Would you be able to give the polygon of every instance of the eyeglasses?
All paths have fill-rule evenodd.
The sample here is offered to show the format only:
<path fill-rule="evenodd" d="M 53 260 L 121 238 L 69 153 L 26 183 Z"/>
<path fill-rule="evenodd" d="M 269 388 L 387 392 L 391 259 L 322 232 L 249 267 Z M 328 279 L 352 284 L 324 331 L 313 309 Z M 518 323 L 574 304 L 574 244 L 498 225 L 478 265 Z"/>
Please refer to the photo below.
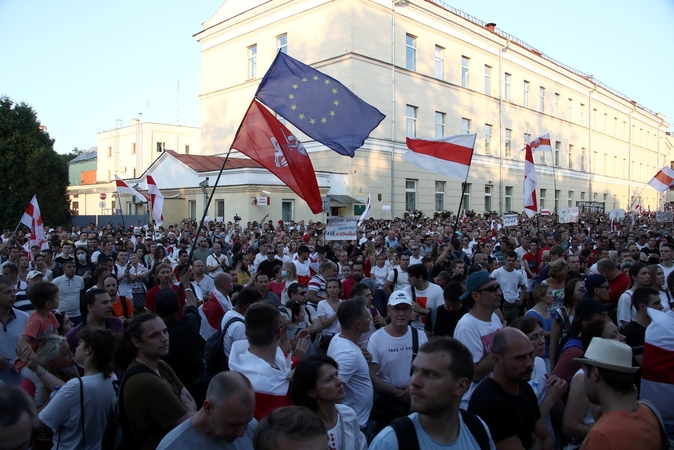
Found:
<path fill-rule="evenodd" d="M 475 289 L 474 292 L 483 292 L 481 291 L 495 292 L 501 289 L 501 286 L 497 284 L 497 285 L 488 286 L 488 287 L 480 289 Z"/>

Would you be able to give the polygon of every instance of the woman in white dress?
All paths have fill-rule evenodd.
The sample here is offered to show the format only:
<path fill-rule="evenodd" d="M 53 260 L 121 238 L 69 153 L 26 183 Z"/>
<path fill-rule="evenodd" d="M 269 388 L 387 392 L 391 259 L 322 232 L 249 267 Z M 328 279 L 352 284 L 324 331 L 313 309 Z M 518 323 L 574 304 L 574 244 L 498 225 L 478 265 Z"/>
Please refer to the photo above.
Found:
<path fill-rule="evenodd" d="M 338 365 L 331 357 L 324 355 L 314 355 L 299 363 L 294 371 L 291 394 L 294 405 L 304 406 L 313 411 L 321 418 L 327 431 L 328 447 L 332 450 L 363 450 L 367 448 L 367 443 L 364 435 L 360 430 L 356 414 L 353 409 L 340 403 L 345 397 L 344 383 L 338 376 Z"/>

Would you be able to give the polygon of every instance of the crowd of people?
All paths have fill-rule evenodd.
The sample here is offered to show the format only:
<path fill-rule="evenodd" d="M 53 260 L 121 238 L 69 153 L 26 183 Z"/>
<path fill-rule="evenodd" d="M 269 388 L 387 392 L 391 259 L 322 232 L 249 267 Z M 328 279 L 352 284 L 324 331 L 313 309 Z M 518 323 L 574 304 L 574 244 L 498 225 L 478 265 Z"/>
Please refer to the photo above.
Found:
<path fill-rule="evenodd" d="M 656 329 L 674 339 L 674 242 L 671 225 L 646 214 L 616 222 L 601 214 L 581 214 L 580 222 L 559 224 L 556 216 L 519 217 L 518 226 L 504 227 L 498 215 L 442 216 L 428 218 L 415 214 L 392 220 L 365 220 L 358 229 L 356 240 L 325 240 L 326 224 L 312 221 L 208 223 L 201 227 L 189 221 L 164 227 L 109 225 L 50 229 L 47 243 L 30 246 L 28 232 L 5 230 L 1 240 L 0 317 L 0 449 L 80 449 L 285 448 L 330 449 L 464 448 L 469 449 L 661 449 L 674 434 L 674 397 L 656 387 L 671 383 L 674 354 L 647 342 Z"/>

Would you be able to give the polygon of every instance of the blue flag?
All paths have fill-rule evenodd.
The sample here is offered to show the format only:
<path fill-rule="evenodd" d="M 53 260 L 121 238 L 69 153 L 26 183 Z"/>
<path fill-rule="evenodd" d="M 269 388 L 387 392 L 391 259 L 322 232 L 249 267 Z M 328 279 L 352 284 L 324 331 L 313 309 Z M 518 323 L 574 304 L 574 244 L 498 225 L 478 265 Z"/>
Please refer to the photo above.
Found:
<path fill-rule="evenodd" d="M 355 150 L 361 147 L 366 139 L 385 117 L 380 111 L 363 101 L 338 81 L 279 51 L 274 61 L 262 80 L 255 95 L 258 100 L 280 115 L 310 137 L 340 154 L 353 157 Z"/>

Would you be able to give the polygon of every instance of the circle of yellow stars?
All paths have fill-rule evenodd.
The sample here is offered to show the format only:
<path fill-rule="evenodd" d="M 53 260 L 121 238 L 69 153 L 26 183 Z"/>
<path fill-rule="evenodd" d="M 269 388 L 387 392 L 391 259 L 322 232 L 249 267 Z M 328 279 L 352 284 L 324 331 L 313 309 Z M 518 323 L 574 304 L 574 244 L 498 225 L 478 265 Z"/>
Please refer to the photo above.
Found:
<path fill-rule="evenodd" d="M 288 100 L 295 100 L 295 95 L 291 92 L 288 96 Z M 305 114 L 301 113 L 297 116 L 300 120 L 304 120 L 306 118 Z M 290 107 L 292 111 L 297 111 L 297 105 L 292 103 Z M 325 117 L 321 117 L 320 122 L 324 124 L 328 122 L 328 119 Z M 312 125 L 317 123 L 317 120 L 314 118 L 309 118 L 309 121 Z M 330 117 L 334 117 L 337 113 L 332 109 L 329 114 Z M 293 90 L 299 89 L 299 85 L 296 83 L 291 86 Z M 322 82 L 326 85 L 328 85 L 332 82 L 327 78 Z M 313 76 L 312 79 L 314 81 L 320 81 L 320 76 Z M 331 91 L 335 96 L 338 92 L 337 88 L 332 88 Z M 308 82 L 308 77 L 304 77 L 300 80 L 304 83 Z M 339 106 L 339 101 L 334 99 L 333 104 L 335 106 Z"/>

